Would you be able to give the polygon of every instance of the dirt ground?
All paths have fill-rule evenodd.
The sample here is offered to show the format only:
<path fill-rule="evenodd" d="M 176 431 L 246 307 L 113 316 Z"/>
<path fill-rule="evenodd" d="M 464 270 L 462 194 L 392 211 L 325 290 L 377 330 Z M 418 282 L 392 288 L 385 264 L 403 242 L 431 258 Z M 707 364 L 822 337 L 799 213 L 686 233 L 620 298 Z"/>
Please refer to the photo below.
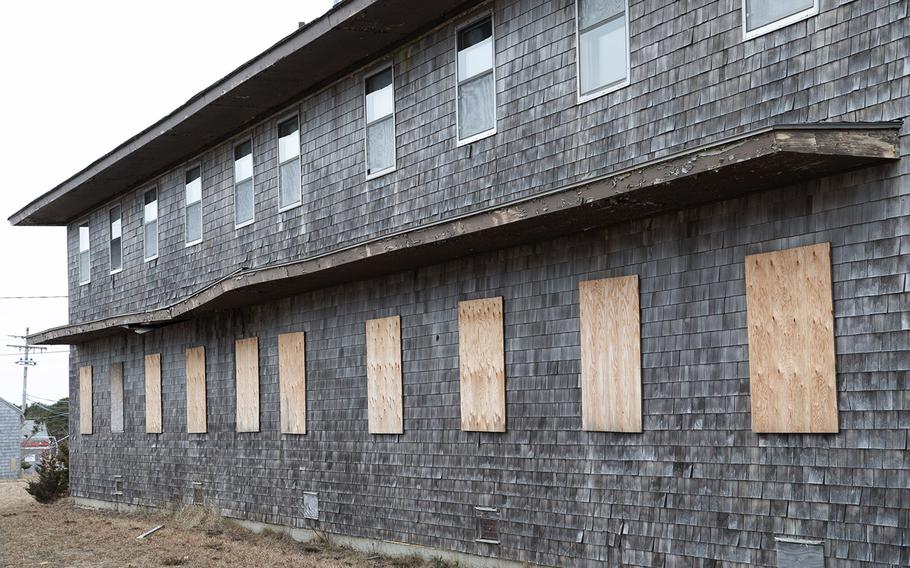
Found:
<path fill-rule="evenodd" d="M 223 520 L 203 509 L 190 509 L 170 514 L 127 514 L 77 508 L 68 498 L 53 505 L 39 505 L 24 491 L 25 482 L 0 482 L 0 567 L 130 568 L 173 566 L 217 568 L 267 568 L 271 566 L 313 568 L 440 568 L 455 566 L 439 561 L 424 561 L 413 557 L 396 559 L 361 553 L 326 542 L 299 543 L 281 534 L 254 534 Z M 166 527 L 143 540 L 136 540 L 137 536 L 161 523 Z"/>

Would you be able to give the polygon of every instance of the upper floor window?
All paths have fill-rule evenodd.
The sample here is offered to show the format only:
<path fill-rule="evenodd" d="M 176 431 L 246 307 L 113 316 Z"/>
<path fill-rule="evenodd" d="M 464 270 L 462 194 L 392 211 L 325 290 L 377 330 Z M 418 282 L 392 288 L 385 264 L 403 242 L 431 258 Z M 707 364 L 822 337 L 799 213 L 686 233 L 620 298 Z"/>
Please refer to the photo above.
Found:
<path fill-rule="evenodd" d="M 396 163 L 393 68 L 389 67 L 365 79 L 366 160 L 368 177 L 379 175 L 394 170 Z"/>
<path fill-rule="evenodd" d="M 122 270 L 122 213 L 121 206 L 118 204 L 110 208 L 109 213 L 110 241 L 109 245 L 110 251 L 110 272 L 113 274 Z"/>
<path fill-rule="evenodd" d="M 157 189 L 152 189 L 145 192 L 143 199 L 144 203 L 143 214 L 143 232 L 144 254 L 145 260 L 151 260 L 158 257 L 158 202 Z"/>
<path fill-rule="evenodd" d="M 80 285 L 89 283 L 91 275 L 90 270 L 90 231 L 88 221 L 80 225 L 78 230 L 79 238 L 79 281 Z"/>
<path fill-rule="evenodd" d="M 818 0 L 743 0 L 743 9 L 744 15 L 743 22 L 744 38 L 749 39 L 783 27 L 818 14 Z"/>
<path fill-rule="evenodd" d="M 495 132 L 496 120 L 496 100 L 495 93 L 493 24 L 491 16 L 457 31 L 457 118 L 458 140 L 461 143 L 472 141 Z"/>
<path fill-rule="evenodd" d="M 278 149 L 279 171 L 279 209 L 285 209 L 301 204 L 301 171 L 299 122 L 298 117 L 295 116 L 278 124 Z"/>
<path fill-rule="evenodd" d="M 578 59 L 577 72 L 580 101 L 588 100 L 626 85 L 629 77 L 629 47 L 627 27 L 627 11 L 626 0 L 578 0 L 576 4 L 577 14 L 577 55 Z"/>
<path fill-rule="evenodd" d="M 201 166 L 197 165 L 186 170 L 185 175 L 185 243 L 188 246 L 202 242 L 202 191 Z"/>
<path fill-rule="evenodd" d="M 250 139 L 238 144 L 234 147 L 234 191 L 235 213 L 235 226 L 240 227 L 252 223 L 254 219 L 253 167 L 252 152 L 252 143 Z"/>

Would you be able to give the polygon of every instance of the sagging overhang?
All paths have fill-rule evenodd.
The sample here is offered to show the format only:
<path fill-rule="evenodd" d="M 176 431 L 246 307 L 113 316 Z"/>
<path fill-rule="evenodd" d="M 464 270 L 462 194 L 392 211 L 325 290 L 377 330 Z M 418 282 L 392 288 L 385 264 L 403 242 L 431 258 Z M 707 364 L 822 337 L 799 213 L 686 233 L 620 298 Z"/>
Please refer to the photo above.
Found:
<path fill-rule="evenodd" d="M 312 92 L 351 72 L 482 0 L 437 0 L 421 2 L 410 0 L 347 0 L 338 4 L 322 17 L 299 29 L 253 59 L 193 97 L 188 102 L 12 215 L 8 220 L 15 225 L 66 225 L 125 191 L 131 190 L 177 166 L 190 156 L 196 155 Z"/>
<path fill-rule="evenodd" d="M 73 344 L 124 333 L 141 332 L 216 311 L 261 303 L 340 283 L 364 279 L 513 245 L 544 240 L 621 221 L 795 183 L 899 159 L 899 123 L 834 123 L 771 127 L 651 161 L 598 178 L 503 205 L 362 242 L 296 262 L 239 271 L 166 308 L 51 329 L 29 337 L 30 344 Z"/>

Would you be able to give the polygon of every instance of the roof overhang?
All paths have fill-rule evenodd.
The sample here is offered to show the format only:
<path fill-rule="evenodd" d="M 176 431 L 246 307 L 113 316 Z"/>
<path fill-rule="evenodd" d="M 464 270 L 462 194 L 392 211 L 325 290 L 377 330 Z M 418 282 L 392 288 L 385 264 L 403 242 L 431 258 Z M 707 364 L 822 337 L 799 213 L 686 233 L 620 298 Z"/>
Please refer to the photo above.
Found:
<path fill-rule="evenodd" d="M 188 102 L 12 215 L 8 220 L 15 225 L 66 225 L 121 193 L 135 188 L 237 133 L 304 96 L 349 73 L 475 4 L 481 0 L 436 0 L 424 2 L 409 0 L 345 0 L 318 19 L 299 29 L 192 98 Z"/>
<path fill-rule="evenodd" d="M 518 201 L 355 244 L 300 261 L 239 271 L 215 282 L 187 298 L 165 308 L 51 329 L 29 337 L 30 344 L 73 344 L 133 331 L 141 332 L 216 311 L 257 304 L 348 281 L 353 281 L 422 266 L 503 247 L 548 239 L 625 220 L 791 184 L 899 159 L 899 123 L 827 123 L 823 124 L 771 127 L 643 163 L 611 174 Z"/>

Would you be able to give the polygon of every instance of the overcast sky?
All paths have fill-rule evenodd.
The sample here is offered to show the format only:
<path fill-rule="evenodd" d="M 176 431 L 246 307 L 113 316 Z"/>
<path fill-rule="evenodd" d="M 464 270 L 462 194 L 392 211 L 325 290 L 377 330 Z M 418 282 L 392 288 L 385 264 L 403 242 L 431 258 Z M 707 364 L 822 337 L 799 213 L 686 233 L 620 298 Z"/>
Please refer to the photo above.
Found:
<path fill-rule="evenodd" d="M 4 174 L 0 197 L 0 397 L 20 403 L 22 369 L 8 344 L 18 342 L 7 335 L 24 333 L 26 326 L 33 332 L 67 323 L 67 298 L 8 299 L 12 296 L 63 296 L 67 294 L 65 236 L 63 228 L 17 228 L 5 221 L 14 212 L 171 111 L 186 100 L 293 31 L 301 21 L 312 21 L 328 10 L 333 0 L 259 0 L 253 3 L 233 0 L 162 0 L 146 3 L 109 0 L 53 0 L 40 2 L 4 2 L 0 10 L 0 68 L 3 72 L 3 87 L 0 91 L 0 165 Z M 51 346 L 46 353 L 36 355 L 38 365 L 29 369 L 29 396 L 53 401 L 67 395 L 68 357 L 66 346 Z"/>

